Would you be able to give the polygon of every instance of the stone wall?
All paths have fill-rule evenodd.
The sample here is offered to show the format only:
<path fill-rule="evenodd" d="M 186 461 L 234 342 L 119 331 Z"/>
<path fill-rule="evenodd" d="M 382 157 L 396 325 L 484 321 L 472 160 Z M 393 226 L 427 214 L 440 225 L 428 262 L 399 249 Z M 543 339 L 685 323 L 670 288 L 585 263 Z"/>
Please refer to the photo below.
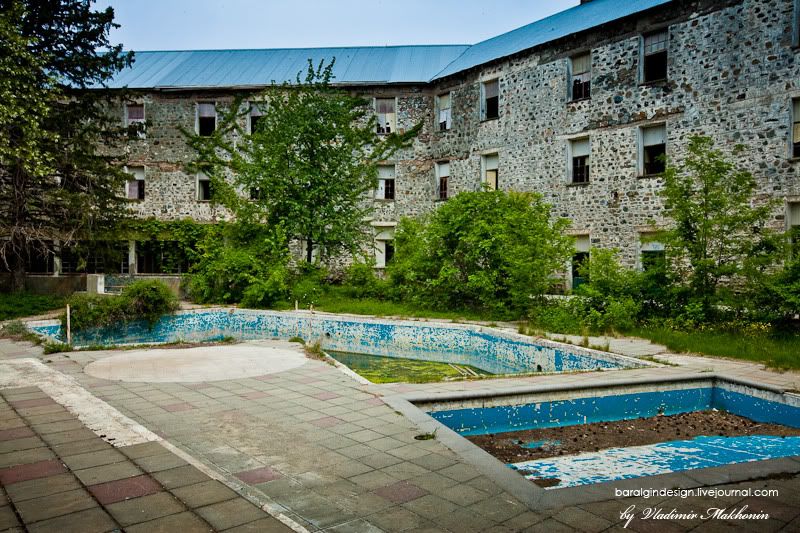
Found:
<path fill-rule="evenodd" d="M 450 194 L 481 187 L 481 154 L 498 152 L 500 188 L 539 192 L 555 207 L 554 214 L 571 219 L 574 234 L 590 235 L 592 246 L 619 248 L 627 265 L 637 264 L 641 232 L 648 230 L 651 221 L 662 225 L 661 179 L 638 177 L 638 128 L 651 124 L 667 123 L 667 156 L 678 161 L 683 155 L 687 138 L 695 133 L 711 136 L 725 153 L 742 143 L 747 151 L 736 161 L 758 178 L 758 200 L 771 196 L 790 201 L 800 200 L 799 162 L 790 159 L 792 97 L 800 97 L 800 64 L 791 45 L 793 0 L 679 1 L 634 19 L 621 20 L 573 38 L 566 39 L 423 86 L 358 87 L 366 96 L 397 96 L 399 128 L 409 128 L 421 120 L 425 126 L 413 146 L 396 157 L 396 200 L 375 202 L 374 225 L 389 226 L 403 216 L 414 216 L 435 208 L 435 161 L 450 160 Z M 143 95 L 149 126 L 146 139 L 130 143 L 130 164 L 147 166 L 147 199 L 133 206 L 138 215 L 172 219 L 188 217 L 207 222 L 225 215 L 211 204 L 195 201 L 195 179 L 181 170 L 191 157 L 179 128 L 194 128 L 194 103 L 202 100 L 230 101 L 231 93 L 153 92 Z M 639 82 L 641 32 L 669 26 L 668 82 L 643 86 Z M 592 61 L 592 99 L 574 103 L 567 103 L 567 67 L 570 56 L 591 50 Z M 572 185 L 567 176 L 567 140 L 588 135 L 591 140 L 591 183 Z M 486 121 L 480 120 L 480 82 L 494 77 L 500 79 L 500 118 Z M 452 90 L 452 129 L 439 133 L 434 117 L 434 96 Z M 775 211 L 774 226 L 783 229 L 785 205 Z"/>

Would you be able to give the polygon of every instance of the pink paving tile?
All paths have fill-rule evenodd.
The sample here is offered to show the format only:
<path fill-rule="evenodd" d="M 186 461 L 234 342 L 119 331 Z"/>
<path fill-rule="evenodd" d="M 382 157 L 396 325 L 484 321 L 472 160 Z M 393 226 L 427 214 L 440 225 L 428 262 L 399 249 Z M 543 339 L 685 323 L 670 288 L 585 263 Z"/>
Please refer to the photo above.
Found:
<path fill-rule="evenodd" d="M 182 403 L 170 404 L 162 407 L 169 412 L 177 412 L 191 410 L 196 408 L 188 403 Z"/>
<path fill-rule="evenodd" d="M 37 399 L 22 400 L 14 401 L 10 401 L 11 405 L 18 409 L 21 408 L 28 408 L 49 405 L 57 403 L 50 398 L 39 398 Z"/>
<path fill-rule="evenodd" d="M 393 503 L 400 504 L 414 500 L 428 494 L 428 491 L 406 481 L 402 481 L 379 488 L 373 491 L 376 494 Z"/>
<path fill-rule="evenodd" d="M 47 477 L 67 472 L 65 467 L 59 460 L 48 460 L 34 463 L 21 465 L 5 468 L 0 471 L 0 484 L 5 485 L 35 479 Z"/>
<path fill-rule="evenodd" d="M 385 402 L 380 398 L 374 397 L 365 402 L 369 405 L 375 406 L 384 405 Z"/>
<path fill-rule="evenodd" d="M 264 382 L 268 382 L 277 381 L 281 379 L 281 377 L 277 375 L 273 374 L 268 374 L 266 375 L 258 376 L 253 379 L 255 379 Z"/>
<path fill-rule="evenodd" d="M 267 393 L 262 391 L 257 391 L 253 392 L 247 393 L 240 395 L 243 399 L 248 399 L 252 400 L 264 398 L 269 396 L 271 395 Z"/>
<path fill-rule="evenodd" d="M 101 504 L 105 505 L 158 492 L 162 490 L 160 484 L 150 477 L 146 475 L 141 475 L 133 477 L 89 486 L 88 489 L 97 499 Z"/>
<path fill-rule="evenodd" d="M 242 481 L 251 485 L 253 485 L 270 481 L 281 478 L 281 474 L 273 470 L 269 467 L 263 467 L 241 472 L 233 474 Z"/>
<path fill-rule="evenodd" d="M 329 416 L 318 419 L 309 422 L 314 425 L 322 428 L 326 428 L 334 426 L 344 422 L 345 421 L 333 416 Z"/>
<path fill-rule="evenodd" d="M 338 398 L 341 396 L 337 394 L 332 392 L 323 392 L 313 395 L 312 397 L 317 399 L 320 400 L 328 400 Z"/>
<path fill-rule="evenodd" d="M 0 430 L 0 441 L 12 440 L 15 439 L 35 436 L 35 433 L 27 427 L 20 427 L 4 430 Z"/>

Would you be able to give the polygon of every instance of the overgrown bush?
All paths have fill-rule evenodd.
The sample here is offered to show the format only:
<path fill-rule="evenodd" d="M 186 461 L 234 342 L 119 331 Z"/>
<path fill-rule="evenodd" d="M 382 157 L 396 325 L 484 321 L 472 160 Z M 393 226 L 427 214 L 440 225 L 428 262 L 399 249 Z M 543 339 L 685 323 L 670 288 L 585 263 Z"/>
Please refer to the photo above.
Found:
<path fill-rule="evenodd" d="M 383 298 L 386 294 L 386 282 L 378 277 L 375 272 L 374 264 L 360 261 L 356 261 L 348 267 L 345 273 L 343 282 L 342 291 L 346 296 L 353 298 Z"/>
<path fill-rule="evenodd" d="M 318 265 L 303 262 L 299 264 L 291 282 L 290 296 L 292 301 L 297 302 L 300 306 L 305 307 L 312 305 L 318 305 L 325 289 L 328 274 L 326 269 Z"/>
<path fill-rule="evenodd" d="M 71 331 L 78 331 L 98 327 L 112 326 L 117 324 L 135 321 L 145 321 L 152 326 L 164 315 L 176 311 L 179 306 L 177 298 L 164 283 L 156 280 L 139 280 L 125 287 L 119 296 L 75 295 L 69 299 L 71 311 Z M 62 329 L 66 330 L 66 313 L 61 316 Z"/>
<path fill-rule="evenodd" d="M 463 192 L 442 205 L 427 218 L 420 220 L 401 220 L 395 235 L 396 253 L 387 270 L 394 297 L 425 307 L 442 308 L 477 308 L 517 317 L 530 307 L 534 299 L 548 290 L 553 273 L 563 268 L 573 249 L 573 241 L 562 233 L 569 223 L 564 219 L 552 220 L 550 206 L 537 194 L 499 191 Z"/>

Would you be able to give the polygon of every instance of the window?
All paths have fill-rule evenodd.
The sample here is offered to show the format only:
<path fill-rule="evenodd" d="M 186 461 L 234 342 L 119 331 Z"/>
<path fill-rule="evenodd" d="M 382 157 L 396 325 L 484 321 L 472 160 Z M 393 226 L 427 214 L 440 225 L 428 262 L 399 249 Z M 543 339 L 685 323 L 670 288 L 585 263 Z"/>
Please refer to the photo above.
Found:
<path fill-rule="evenodd" d="M 197 200 L 202 202 L 206 202 L 211 200 L 211 183 L 210 178 L 206 175 L 202 173 L 198 173 L 197 178 Z"/>
<path fill-rule="evenodd" d="M 666 264 L 666 255 L 663 243 L 656 241 L 644 234 L 642 234 L 640 244 L 640 258 L 641 270 L 645 272 L 651 271 L 662 270 Z"/>
<path fill-rule="evenodd" d="M 787 229 L 789 230 L 793 251 L 794 252 L 798 251 L 798 245 L 800 245 L 800 202 L 787 203 Z"/>
<path fill-rule="evenodd" d="M 395 165 L 380 165 L 378 168 L 378 186 L 375 197 L 376 199 L 391 200 L 395 199 Z"/>
<path fill-rule="evenodd" d="M 376 228 L 375 245 L 375 262 L 376 268 L 385 268 L 389 262 L 393 259 L 395 251 L 394 244 L 394 227 L 385 227 L 383 228 Z"/>
<path fill-rule="evenodd" d="M 144 104 L 132 104 L 125 104 L 125 117 L 126 125 L 129 129 L 131 135 L 135 135 L 141 138 L 145 138 L 145 113 Z"/>
<path fill-rule="evenodd" d="M 441 200 L 446 200 L 448 197 L 448 184 L 450 173 L 450 165 L 448 161 L 436 163 L 436 176 L 437 180 L 436 185 L 436 199 Z"/>
<path fill-rule="evenodd" d="M 495 119 L 499 117 L 499 80 L 495 79 L 481 84 L 482 94 L 482 119 L 484 120 Z"/>
<path fill-rule="evenodd" d="M 642 82 L 646 83 L 664 80 L 667 80 L 668 38 L 668 30 L 658 31 L 644 36 L 643 40 L 642 61 Z"/>
<path fill-rule="evenodd" d="M 126 167 L 125 171 L 132 175 L 131 176 L 126 183 L 126 198 L 130 200 L 145 200 L 145 167 Z"/>
<path fill-rule="evenodd" d="M 441 131 L 446 131 L 451 129 L 452 124 L 451 101 L 451 94 L 450 92 L 437 96 L 437 102 L 438 130 Z"/>
<path fill-rule="evenodd" d="M 570 63 L 570 81 L 569 85 L 570 95 L 570 99 L 573 101 L 581 100 L 590 98 L 591 94 L 591 53 L 587 53 L 571 58 Z"/>
<path fill-rule="evenodd" d="M 249 131 L 251 134 L 256 131 L 257 125 L 259 121 L 263 115 L 262 109 L 263 103 L 255 102 L 250 102 L 250 111 L 248 116 L 249 122 Z"/>
<path fill-rule="evenodd" d="M 209 136 L 213 134 L 216 128 L 216 111 L 214 103 L 198 103 L 197 108 L 197 133 L 201 136 Z"/>
<path fill-rule="evenodd" d="M 587 136 L 586 138 L 571 140 L 569 144 L 570 152 L 570 157 L 569 161 L 571 182 L 578 184 L 589 182 L 590 172 L 590 140 Z"/>
<path fill-rule="evenodd" d="M 310 257 L 309 258 L 308 241 L 304 239 L 301 242 L 301 259 L 310 263 L 318 263 L 320 259 L 321 248 L 319 244 L 312 244 Z"/>
<path fill-rule="evenodd" d="M 395 106 L 396 103 L 395 98 L 376 98 L 375 102 L 377 118 L 377 134 L 389 134 L 396 131 L 397 120 Z"/>
<path fill-rule="evenodd" d="M 793 19 L 792 44 L 795 48 L 800 46 L 800 0 L 794 0 Z"/>
<path fill-rule="evenodd" d="M 490 190 L 498 190 L 499 180 L 498 170 L 499 168 L 499 158 L 498 154 L 488 154 L 482 156 L 483 182 L 487 185 Z"/>
<path fill-rule="evenodd" d="M 800 99 L 794 99 L 792 102 L 793 106 L 792 111 L 792 157 L 796 158 L 800 158 Z"/>
<path fill-rule="evenodd" d="M 587 281 L 585 278 L 581 277 L 581 268 L 589 258 L 590 252 L 590 240 L 589 235 L 576 236 L 575 248 L 577 252 L 572 256 L 571 267 L 571 284 L 573 290 Z"/>
<path fill-rule="evenodd" d="M 249 197 L 251 201 L 257 201 L 262 199 L 262 193 L 260 188 L 258 187 L 251 187 L 249 190 Z"/>
<path fill-rule="evenodd" d="M 666 125 L 662 124 L 656 126 L 640 128 L 640 175 L 647 176 L 658 175 L 664 172 L 665 168 L 666 142 Z"/>

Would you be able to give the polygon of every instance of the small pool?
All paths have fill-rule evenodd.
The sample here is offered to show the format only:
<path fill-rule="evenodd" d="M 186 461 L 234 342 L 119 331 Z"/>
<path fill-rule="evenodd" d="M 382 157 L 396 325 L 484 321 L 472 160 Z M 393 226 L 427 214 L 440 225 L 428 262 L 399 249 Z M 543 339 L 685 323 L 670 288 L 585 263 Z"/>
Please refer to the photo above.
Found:
<path fill-rule="evenodd" d="M 89 330 L 73 336 L 75 346 L 100 346 L 210 341 L 230 337 L 240 340 L 301 338 L 308 342 L 320 341 L 324 350 L 437 362 L 475 368 L 485 373 L 498 375 L 527 373 L 607 370 L 648 366 L 652 363 L 614 354 L 542 340 L 535 340 L 519 334 L 474 325 L 363 318 L 304 312 L 281 312 L 217 308 L 185 311 L 162 317 L 151 329 L 146 323 L 133 323 L 118 327 Z M 40 334 L 61 339 L 60 323 L 53 320 L 28 323 L 31 329 Z"/>
<path fill-rule="evenodd" d="M 714 410 L 728 412 L 762 424 L 776 424 L 790 428 L 800 428 L 800 396 L 734 381 L 708 378 L 679 383 L 658 383 L 638 386 L 561 390 L 530 395 L 520 394 L 436 402 L 420 400 L 414 403 L 436 420 L 463 436 L 500 434 L 526 430 L 618 421 Z M 557 456 L 507 464 L 531 480 L 554 480 L 548 489 L 569 487 L 785 457 L 800 456 L 800 436 L 754 435 L 726 437 L 707 435 L 686 439 L 677 439 L 646 446 L 617 447 L 572 455 Z"/>

